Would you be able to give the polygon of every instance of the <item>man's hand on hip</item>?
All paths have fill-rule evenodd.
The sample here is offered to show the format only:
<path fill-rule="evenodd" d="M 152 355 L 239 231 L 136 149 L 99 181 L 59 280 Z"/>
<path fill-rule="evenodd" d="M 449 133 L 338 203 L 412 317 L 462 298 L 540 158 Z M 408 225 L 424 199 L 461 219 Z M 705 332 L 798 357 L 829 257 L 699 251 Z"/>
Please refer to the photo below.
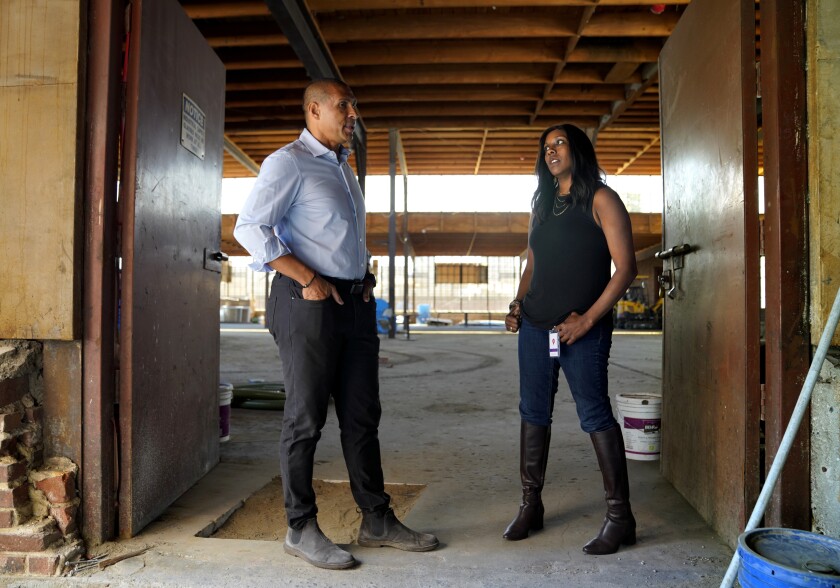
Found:
<path fill-rule="evenodd" d="M 334 285 L 318 275 L 310 284 L 307 288 L 302 289 L 303 298 L 306 300 L 320 301 L 325 300 L 331 296 L 339 304 L 343 305 L 343 301 Z"/>
<path fill-rule="evenodd" d="M 377 283 L 373 280 L 365 279 L 363 283 L 364 284 L 363 289 L 363 299 L 365 302 L 369 302 L 374 289 Z"/>

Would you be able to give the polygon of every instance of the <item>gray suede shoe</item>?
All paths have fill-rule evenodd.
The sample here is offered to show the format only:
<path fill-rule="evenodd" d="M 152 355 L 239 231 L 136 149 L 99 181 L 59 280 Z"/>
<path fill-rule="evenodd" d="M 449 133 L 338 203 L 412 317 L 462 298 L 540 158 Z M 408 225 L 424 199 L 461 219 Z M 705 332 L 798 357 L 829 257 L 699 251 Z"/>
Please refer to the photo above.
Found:
<path fill-rule="evenodd" d="M 392 547 L 406 551 L 421 552 L 434 550 L 439 544 L 438 539 L 432 534 L 416 532 L 408 528 L 399 521 L 394 514 L 392 508 L 382 512 L 363 512 L 363 517 L 357 541 L 358 545 L 366 547 Z"/>
<path fill-rule="evenodd" d="M 289 554 L 300 558 L 314 566 L 327 569 L 346 569 L 355 566 L 357 562 L 352 555 L 337 546 L 323 534 L 318 525 L 316 519 L 310 519 L 301 530 L 290 528 L 288 529 L 284 545 L 284 551 Z"/>

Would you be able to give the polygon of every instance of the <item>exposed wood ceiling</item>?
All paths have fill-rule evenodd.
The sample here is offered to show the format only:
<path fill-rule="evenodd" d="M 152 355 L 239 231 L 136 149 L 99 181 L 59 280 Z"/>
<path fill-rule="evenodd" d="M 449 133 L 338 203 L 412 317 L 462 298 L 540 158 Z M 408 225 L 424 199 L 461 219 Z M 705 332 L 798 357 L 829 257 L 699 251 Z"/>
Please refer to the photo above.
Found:
<path fill-rule="evenodd" d="M 367 174 L 388 174 L 388 128 L 399 128 L 409 174 L 533 174 L 539 133 L 550 124 L 569 121 L 595 133 L 599 161 L 609 174 L 660 174 L 658 87 L 656 62 L 660 50 L 690 0 L 670 0 L 660 14 L 656 0 L 308 0 L 307 4 L 336 65 L 357 96 L 368 139 Z M 260 0 L 179 0 L 226 66 L 227 84 L 225 133 L 230 141 L 258 165 L 271 152 L 297 137 L 303 121 L 300 99 L 309 76 L 264 2 Z M 253 175 L 226 151 L 224 177 Z"/>

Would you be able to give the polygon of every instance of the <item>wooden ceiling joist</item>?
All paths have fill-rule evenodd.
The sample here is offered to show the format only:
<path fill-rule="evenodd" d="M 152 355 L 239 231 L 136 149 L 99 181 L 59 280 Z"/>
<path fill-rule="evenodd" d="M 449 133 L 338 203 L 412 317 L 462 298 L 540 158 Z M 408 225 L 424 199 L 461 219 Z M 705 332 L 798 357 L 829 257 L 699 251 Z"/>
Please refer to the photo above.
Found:
<path fill-rule="evenodd" d="M 382 14 L 373 19 L 366 15 L 348 15 L 338 19 L 327 14 L 319 20 L 324 37 L 331 43 L 339 43 L 377 38 L 381 41 L 428 39 L 487 39 L 510 38 L 561 37 L 575 34 L 566 17 L 558 9 L 540 13 L 517 13 L 502 15 L 491 13 L 474 13 L 468 18 L 453 20 L 449 14 L 426 12 L 413 14 L 408 18 L 402 14 Z"/>
<path fill-rule="evenodd" d="M 375 11 L 391 9 L 395 10 L 449 8 L 483 8 L 520 7 L 524 5 L 542 7 L 569 6 L 588 6 L 592 4 L 592 0 L 529 0 L 525 3 L 521 0 L 309 0 L 309 5 L 314 12 L 354 11 Z M 661 0 L 601 0 L 601 4 L 607 6 L 618 6 L 635 5 L 648 6 L 661 3 Z M 668 5 L 681 5 L 688 4 L 690 0 L 669 0 Z"/>
<path fill-rule="evenodd" d="M 297 137 L 303 124 L 301 93 L 311 76 L 340 75 L 351 85 L 359 101 L 363 128 L 369 130 L 369 173 L 387 173 L 388 128 L 398 129 L 411 173 L 532 174 L 538 136 L 547 125 L 570 121 L 597 136 L 597 153 L 608 173 L 652 173 L 658 170 L 658 89 L 654 73 L 660 51 L 690 0 L 669 1 L 663 14 L 652 13 L 653 0 L 179 0 L 227 68 L 226 135 L 256 166 L 271 152 Z M 248 169 L 226 155 L 224 173 L 232 178 L 249 174 Z M 318 71 L 306 62 L 313 46 L 333 65 Z M 289 13 L 285 24 L 278 16 L 278 8 Z"/>

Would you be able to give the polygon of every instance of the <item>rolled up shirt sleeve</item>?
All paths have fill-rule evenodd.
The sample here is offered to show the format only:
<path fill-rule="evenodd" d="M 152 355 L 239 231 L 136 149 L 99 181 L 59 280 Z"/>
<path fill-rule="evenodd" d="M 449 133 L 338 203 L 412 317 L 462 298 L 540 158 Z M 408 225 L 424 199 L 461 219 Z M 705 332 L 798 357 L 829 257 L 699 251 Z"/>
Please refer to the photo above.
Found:
<path fill-rule="evenodd" d="M 234 236 L 253 258 L 253 262 L 248 266 L 255 270 L 267 272 L 272 270 L 268 263 L 284 255 L 292 253 L 291 249 L 278 237 L 282 232 L 284 220 L 299 191 L 301 180 L 301 174 L 293 158 L 284 152 L 278 151 L 269 156 L 262 165 L 256 182 L 240 212 L 234 231 Z"/>

